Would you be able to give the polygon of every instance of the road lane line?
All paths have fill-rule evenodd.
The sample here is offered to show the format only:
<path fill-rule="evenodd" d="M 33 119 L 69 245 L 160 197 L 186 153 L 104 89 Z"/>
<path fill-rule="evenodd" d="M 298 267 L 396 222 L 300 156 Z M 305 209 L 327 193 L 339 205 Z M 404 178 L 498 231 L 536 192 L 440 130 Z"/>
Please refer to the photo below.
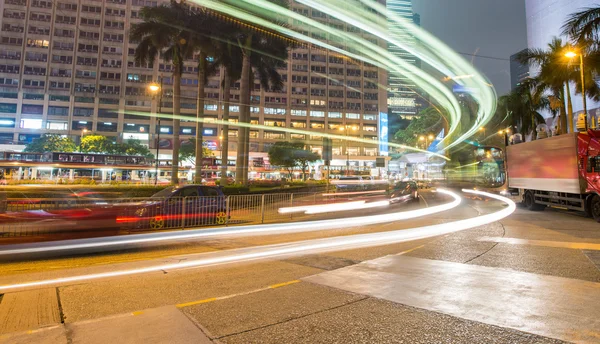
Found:
<path fill-rule="evenodd" d="M 447 223 L 399 230 L 316 239 L 280 244 L 267 245 L 224 251 L 197 259 L 149 266 L 141 268 L 120 270 L 42 280 L 17 283 L 0 286 L 0 291 L 19 289 L 27 289 L 49 285 L 63 285 L 78 282 L 148 273 L 194 267 L 211 267 L 225 264 L 254 262 L 262 260 L 353 249 L 412 241 L 448 234 L 480 226 L 501 220 L 514 212 L 516 208 L 516 204 L 508 198 L 493 194 L 472 190 L 463 190 L 463 192 L 478 194 L 504 202 L 508 206 L 496 212 L 473 218 L 455 221 Z M 456 202 L 460 202 L 460 197 L 453 193 L 445 191 L 454 198 Z"/>
<path fill-rule="evenodd" d="M 282 287 L 297 283 L 301 282 L 299 281 L 301 280 L 294 280 L 292 281 L 286 282 L 273 285 L 272 285 L 267 288 L 273 289 Z"/>
<path fill-rule="evenodd" d="M 233 298 L 235 297 L 247 295 L 257 293 L 263 291 L 274 289 L 291 285 L 302 282 L 299 280 L 294 280 L 285 282 L 268 286 L 268 287 L 261 288 L 248 291 L 223 296 L 210 298 L 201 300 L 184 303 L 176 304 L 175 307 L 179 308 L 183 308 L 206 303 Z"/>
<path fill-rule="evenodd" d="M 487 242 L 492 242 L 509 244 L 518 245 L 525 245 L 540 246 L 558 248 L 563 248 L 585 250 L 600 250 L 600 244 L 596 243 L 568 242 L 552 241 L 538 240 L 534 240 L 514 238 L 494 237 L 482 237 L 478 239 L 478 241 Z"/>
<path fill-rule="evenodd" d="M 214 297 L 212 298 L 211 298 L 195 301 L 184 303 L 174 305 L 178 308 L 182 308 L 191 306 L 201 304 L 212 302 L 217 300 L 218 299 Z"/>

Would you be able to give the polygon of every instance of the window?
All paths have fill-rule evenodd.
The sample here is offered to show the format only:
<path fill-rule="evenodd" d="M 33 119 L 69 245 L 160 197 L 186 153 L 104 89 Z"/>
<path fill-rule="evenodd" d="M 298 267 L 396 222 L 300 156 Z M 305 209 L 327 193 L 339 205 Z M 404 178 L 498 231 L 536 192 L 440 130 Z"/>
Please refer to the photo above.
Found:
<path fill-rule="evenodd" d="M 25 119 L 21 119 L 20 126 L 20 128 L 27 129 L 41 129 L 42 127 L 42 119 L 27 119 L 23 118 Z"/>
<path fill-rule="evenodd" d="M 360 114 L 356 113 L 347 113 L 346 116 L 346 118 L 351 119 L 360 119 Z"/>
<path fill-rule="evenodd" d="M 312 105 L 321 106 L 325 106 L 325 100 L 311 99 L 310 104 Z"/>
<path fill-rule="evenodd" d="M 0 128 L 14 128 L 15 126 L 15 119 L 11 118 L 0 118 Z"/>
<path fill-rule="evenodd" d="M 47 121 L 46 129 L 53 130 L 67 130 L 68 128 L 68 122 L 64 121 L 54 121 L 48 120 L 50 121 Z"/>
<path fill-rule="evenodd" d="M 71 101 L 69 96 L 54 95 L 50 95 L 49 98 L 50 101 L 67 102 Z M 51 89 L 52 87 L 52 81 L 51 83 Z"/>
<path fill-rule="evenodd" d="M 99 109 L 98 110 L 98 117 L 101 118 L 118 118 L 118 112 L 112 109 L 107 109 L 101 108 Z"/>
<path fill-rule="evenodd" d="M 323 111 L 310 111 L 310 116 L 313 117 L 323 117 L 325 116 L 325 112 Z"/>
<path fill-rule="evenodd" d="M 264 114 L 270 114 L 281 115 L 285 115 L 286 113 L 286 109 L 284 108 L 264 108 Z"/>
<path fill-rule="evenodd" d="M 286 125 L 285 121 L 279 121 L 269 120 L 265 120 L 264 123 L 265 126 L 285 127 Z"/>
<path fill-rule="evenodd" d="M 54 106 L 49 106 L 48 109 L 48 115 L 59 116 L 68 116 L 69 114 L 69 109 L 68 107 Z"/>
<path fill-rule="evenodd" d="M 45 85 L 45 81 L 41 80 L 30 80 L 27 79 L 23 80 L 23 86 L 26 87 L 39 88 L 43 88 Z"/>
<path fill-rule="evenodd" d="M 17 104 L 5 103 L 0 103 L 0 113 L 16 113 L 17 111 Z"/>
<path fill-rule="evenodd" d="M 42 115 L 43 113 L 43 105 L 35 105 L 23 104 L 22 106 L 22 110 L 21 110 L 23 114 L 29 114 Z"/>
<path fill-rule="evenodd" d="M 292 121 L 290 124 L 291 127 L 294 128 L 306 128 L 306 122 L 304 122 Z"/>
<path fill-rule="evenodd" d="M 94 111 L 94 109 L 93 108 L 89 108 L 75 107 L 73 111 L 73 116 L 87 117 L 91 117 L 93 115 Z"/>
<path fill-rule="evenodd" d="M 307 116 L 307 110 L 300 110 L 292 109 L 291 111 L 291 115 L 294 116 Z"/>
<path fill-rule="evenodd" d="M 376 120 L 376 115 L 370 114 L 364 114 L 363 117 L 364 120 Z"/>
<path fill-rule="evenodd" d="M 365 131 L 371 132 L 375 132 L 377 131 L 377 127 L 376 126 L 368 125 L 364 125 L 362 129 Z"/>
<path fill-rule="evenodd" d="M 323 129 L 325 128 L 325 124 L 322 122 L 312 122 L 310 126 L 311 129 Z"/>
<path fill-rule="evenodd" d="M 0 85 L 9 86 L 18 86 L 19 82 L 19 80 L 18 79 L 6 78 L 0 78 Z"/>
<path fill-rule="evenodd" d="M 53 89 L 70 89 L 70 83 L 68 82 L 62 82 L 54 81 L 50 81 L 50 88 Z M 67 100 L 59 100 L 62 101 L 69 101 Z M 52 97 L 51 95 L 51 100 L 53 100 Z M 60 99 L 59 97 L 58 99 L 54 99 L 56 100 Z"/>
<path fill-rule="evenodd" d="M 342 113 L 340 112 L 329 112 L 328 115 L 329 118 L 342 118 Z"/>
<path fill-rule="evenodd" d="M 268 131 L 264 132 L 264 139 L 285 139 L 285 133 L 275 132 L 266 132 Z"/>
<path fill-rule="evenodd" d="M 97 130 L 101 132 L 116 132 L 117 130 L 117 123 L 113 122 L 98 122 L 97 125 Z"/>
<path fill-rule="evenodd" d="M 81 25 L 96 26 L 100 26 L 100 19 L 82 18 L 81 19 Z"/>

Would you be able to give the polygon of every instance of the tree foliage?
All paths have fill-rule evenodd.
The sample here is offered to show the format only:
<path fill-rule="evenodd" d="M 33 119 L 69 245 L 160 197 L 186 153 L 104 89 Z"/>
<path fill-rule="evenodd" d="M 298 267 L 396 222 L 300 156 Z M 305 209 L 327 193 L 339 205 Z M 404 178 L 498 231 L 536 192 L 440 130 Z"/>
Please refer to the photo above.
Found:
<path fill-rule="evenodd" d="M 190 138 L 189 141 L 182 143 L 179 151 L 179 155 L 181 162 L 186 161 L 193 165 L 193 166 L 197 166 L 196 161 L 196 138 Z M 213 152 L 203 144 L 202 153 L 202 157 L 210 157 L 215 156 Z M 203 142 L 206 143 L 206 141 Z"/>
<path fill-rule="evenodd" d="M 431 134 L 437 135 L 443 127 L 444 121 L 439 111 L 436 108 L 430 107 L 421 111 L 418 116 L 412 120 L 406 129 L 397 131 L 394 136 L 397 143 L 403 144 L 409 146 L 414 146 L 417 142 L 419 136 Z"/>
<path fill-rule="evenodd" d="M 300 142 L 277 142 L 272 145 L 268 152 L 269 160 L 272 165 L 287 169 L 290 175 L 295 167 L 299 167 L 302 171 L 303 179 L 306 180 L 306 171 L 309 165 L 309 163 L 314 162 L 320 159 L 320 155 L 309 150 L 305 149 L 304 143 Z"/>
<path fill-rule="evenodd" d="M 147 146 L 143 145 L 140 140 L 134 139 L 129 139 L 122 143 L 116 143 L 104 136 L 100 135 L 89 135 L 82 138 L 80 147 L 80 151 L 86 153 L 111 154 L 137 156 L 143 156 L 149 158 L 154 157 Z"/>
<path fill-rule="evenodd" d="M 26 152 L 35 152 L 39 153 L 50 152 L 74 152 L 76 149 L 76 145 L 74 141 L 69 137 L 59 135 L 55 134 L 43 134 L 40 138 L 36 139 L 31 143 L 27 144 L 24 150 Z"/>

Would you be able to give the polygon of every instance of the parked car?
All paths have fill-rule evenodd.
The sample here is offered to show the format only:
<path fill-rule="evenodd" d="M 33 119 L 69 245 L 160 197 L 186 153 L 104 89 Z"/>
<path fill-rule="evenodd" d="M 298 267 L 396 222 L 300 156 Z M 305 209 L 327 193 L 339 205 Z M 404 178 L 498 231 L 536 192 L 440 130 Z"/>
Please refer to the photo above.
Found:
<path fill-rule="evenodd" d="M 337 193 L 338 192 L 362 191 L 366 189 L 364 183 L 362 176 L 342 176 L 337 180 L 332 181 L 336 188 Z"/>
<path fill-rule="evenodd" d="M 122 205 L 128 208 L 123 215 L 117 218 L 117 222 L 123 224 L 129 228 L 142 228 L 159 229 L 186 226 L 197 226 L 213 224 L 225 224 L 228 217 L 226 209 L 226 199 L 220 187 L 201 185 L 170 186 L 153 195 L 150 200 L 140 202 L 136 204 Z"/>
<path fill-rule="evenodd" d="M 389 192 L 389 198 L 391 203 L 396 203 L 408 201 L 412 200 L 414 201 L 418 201 L 418 187 L 416 183 L 412 181 L 402 181 L 394 184 L 391 188 Z"/>

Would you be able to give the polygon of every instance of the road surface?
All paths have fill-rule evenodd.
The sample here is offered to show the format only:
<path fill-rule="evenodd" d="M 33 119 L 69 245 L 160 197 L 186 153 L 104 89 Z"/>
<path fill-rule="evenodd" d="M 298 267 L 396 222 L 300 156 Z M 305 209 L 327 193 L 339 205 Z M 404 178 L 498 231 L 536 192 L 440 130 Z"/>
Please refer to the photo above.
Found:
<path fill-rule="evenodd" d="M 337 343 L 558 343 L 563 342 L 596 343 L 600 340 L 600 224 L 578 214 L 550 209 L 543 212 L 532 212 L 519 208 L 513 215 L 499 222 L 443 236 L 403 243 L 292 257 L 197 268 L 177 269 L 25 289 L 15 289 L 5 293 L 0 301 L 0 342 L 75 343 Z M 113 252 L 30 261 L 4 262 L 0 267 L 0 285 L 78 275 L 138 268 L 222 254 L 228 250 L 353 234 L 382 232 L 448 222 L 494 212 L 505 206 L 494 200 L 465 198 L 458 208 L 426 217 L 371 226 L 300 233 L 194 241 Z M 384 211 L 431 206 L 449 201 L 440 194 L 424 193 L 420 204 L 405 204 Z M 374 214 L 382 210 L 366 210 L 360 213 Z"/>

